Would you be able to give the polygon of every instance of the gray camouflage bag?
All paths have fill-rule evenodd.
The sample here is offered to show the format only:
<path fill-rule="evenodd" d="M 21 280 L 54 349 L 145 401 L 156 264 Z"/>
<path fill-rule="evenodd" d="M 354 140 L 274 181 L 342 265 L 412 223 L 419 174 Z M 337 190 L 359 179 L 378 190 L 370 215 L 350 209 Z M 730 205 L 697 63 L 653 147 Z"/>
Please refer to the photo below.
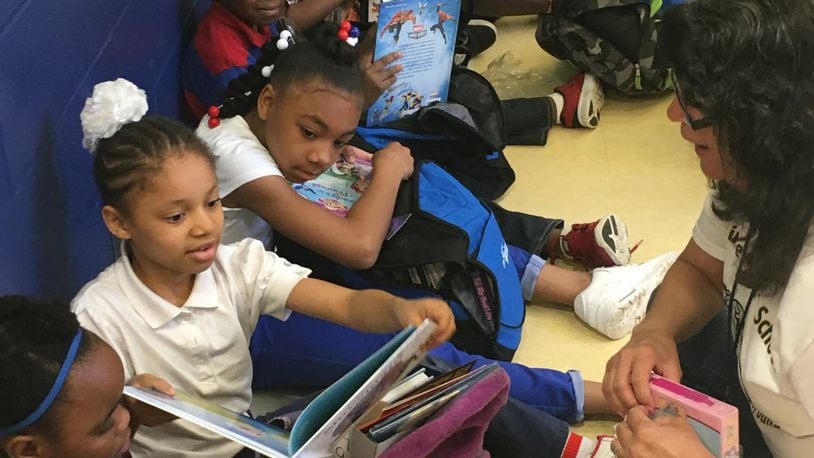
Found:
<path fill-rule="evenodd" d="M 560 0 L 554 12 L 540 15 L 536 36 L 538 44 L 545 50 L 557 58 L 570 61 L 581 70 L 592 74 L 624 93 L 631 95 L 644 95 L 658 93 L 671 89 L 669 69 L 659 68 L 655 58 L 660 20 L 656 14 L 661 8 L 662 0 L 567 0 Z"/>

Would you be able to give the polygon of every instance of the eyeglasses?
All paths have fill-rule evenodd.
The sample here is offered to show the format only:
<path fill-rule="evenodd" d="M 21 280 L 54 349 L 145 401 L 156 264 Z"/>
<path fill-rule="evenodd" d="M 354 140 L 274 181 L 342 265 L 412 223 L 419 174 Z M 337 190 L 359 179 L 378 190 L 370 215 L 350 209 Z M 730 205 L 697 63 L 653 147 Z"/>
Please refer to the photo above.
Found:
<path fill-rule="evenodd" d="M 693 130 L 699 130 L 714 125 L 715 121 L 713 116 L 705 116 L 698 119 L 692 119 L 689 113 L 686 105 L 683 99 L 683 95 L 681 91 L 675 76 L 675 73 L 671 71 L 670 74 L 673 88 L 675 92 L 676 98 L 683 112 L 686 122 L 690 125 Z"/>

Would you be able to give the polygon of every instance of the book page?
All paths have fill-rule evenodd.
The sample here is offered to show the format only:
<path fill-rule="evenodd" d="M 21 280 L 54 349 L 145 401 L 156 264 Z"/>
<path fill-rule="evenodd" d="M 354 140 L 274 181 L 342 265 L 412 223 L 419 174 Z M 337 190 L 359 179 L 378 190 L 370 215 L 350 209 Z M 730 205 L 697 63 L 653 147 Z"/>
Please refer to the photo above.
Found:
<path fill-rule="evenodd" d="M 372 169 L 372 165 L 370 161 L 357 156 L 356 160 L 352 164 L 344 159 L 340 159 L 327 170 L 315 179 L 302 183 L 292 184 L 292 188 L 303 197 L 335 213 L 340 216 L 344 217 L 353 205 L 360 197 L 367 187 L 369 183 Z"/>
<path fill-rule="evenodd" d="M 157 391 L 130 386 L 125 386 L 124 394 L 130 397 L 184 419 L 209 430 L 222 435 L 251 449 L 268 456 L 275 457 L 288 457 L 289 435 L 287 431 L 254 420 L 246 416 L 228 410 L 220 406 L 182 391 L 177 390 L 175 396 L 171 397 Z"/>
<path fill-rule="evenodd" d="M 372 126 L 400 119 L 435 101 L 446 101 L 448 92 L 460 11 L 460 0 L 447 0 L 435 2 L 428 0 L 393 0 L 379 3 L 374 60 L 395 51 L 400 51 L 403 56 L 393 64 L 400 64 L 404 67 L 397 76 L 397 81 L 380 96 L 368 110 L 367 126 Z"/>
<path fill-rule="evenodd" d="M 426 320 L 417 328 L 404 330 L 383 347 L 323 392 L 303 411 L 292 430 L 289 446 L 290 453 L 296 457 L 318 457 L 331 456 L 333 443 L 372 405 L 381 398 L 394 383 L 415 367 L 426 354 L 421 348 L 431 336 L 436 326 L 433 322 Z"/>

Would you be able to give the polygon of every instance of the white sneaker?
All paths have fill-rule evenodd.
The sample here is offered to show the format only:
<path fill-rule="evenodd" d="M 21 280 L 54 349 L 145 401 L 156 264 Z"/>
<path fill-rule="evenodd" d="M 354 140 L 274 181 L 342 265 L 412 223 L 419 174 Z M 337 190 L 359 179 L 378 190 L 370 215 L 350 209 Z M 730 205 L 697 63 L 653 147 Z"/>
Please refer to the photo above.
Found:
<path fill-rule="evenodd" d="M 576 297 L 574 304 L 575 313 L 590 326 L 612 339 L 619 339 L 630 333 L 635 325 L 643 319 L 652 292 L 661 282 L 664 276 L 679 254 L 671 251 L 641 264 L 593 269 L 591 284 Z"/>

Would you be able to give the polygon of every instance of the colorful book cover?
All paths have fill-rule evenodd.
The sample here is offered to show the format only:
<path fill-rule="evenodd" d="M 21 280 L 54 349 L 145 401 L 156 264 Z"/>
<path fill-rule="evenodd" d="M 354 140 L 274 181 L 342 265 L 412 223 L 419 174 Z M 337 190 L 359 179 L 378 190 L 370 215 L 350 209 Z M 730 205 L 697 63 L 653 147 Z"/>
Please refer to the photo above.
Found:
<path fill-rule="evenodd" d="M 705 394 L 657 375 L 653 374 L 650 381 L 650 387 L 656 399 L 656 415 L 672 415 L 677 416 L 684 414 L 700 439 L 708 450 L 715 456 L 721 458 L 740 458 L 738 412 L 737 408 Z"/>
<path fill-rule="evenodd" d="M 313 180 L 302 183 L 292 183 L 292 188 L 304 198 L 311 201 L 344 218 L 351 208 L 364 192 L 369 184 L 372 171 L 372 165 L 369 159 L 364 158 L 370 154 L 362 152 L 365 154 L 356 154 L 354 163 L 347 162 L 344 158 L 339 160 L 325 172 Z M 411 214 L 392 217 L 385 239 L 389 239 L 399 231 L 410 218 Z"/>
<path fill-rule="evenodd" d="M 447 0 L 435 2 L 428 0 L 392 0 L 379 3 L 374 60 L 395 51 L 401 51 L 402 57 L 395 63 L 403 65 L 395 83 L 381 94 L 368 111 L 367 125 L 372 126 L 400 119 L 435 101 L 446 101 L 448 92 L 460 11 L 460 0 Z"/>
<path fill-rule="evenodd" d="M 341 158 L 325 172 L 313 180 L 302 183 L 296 183 L 292 185 L 293 189 L 303 197 L 322 206 L 340 216 L 344 217 L 353 205 L 363 193 L 369 183 L 371 172 L 371 162 L 358 157 L 352 164 Z"/>

